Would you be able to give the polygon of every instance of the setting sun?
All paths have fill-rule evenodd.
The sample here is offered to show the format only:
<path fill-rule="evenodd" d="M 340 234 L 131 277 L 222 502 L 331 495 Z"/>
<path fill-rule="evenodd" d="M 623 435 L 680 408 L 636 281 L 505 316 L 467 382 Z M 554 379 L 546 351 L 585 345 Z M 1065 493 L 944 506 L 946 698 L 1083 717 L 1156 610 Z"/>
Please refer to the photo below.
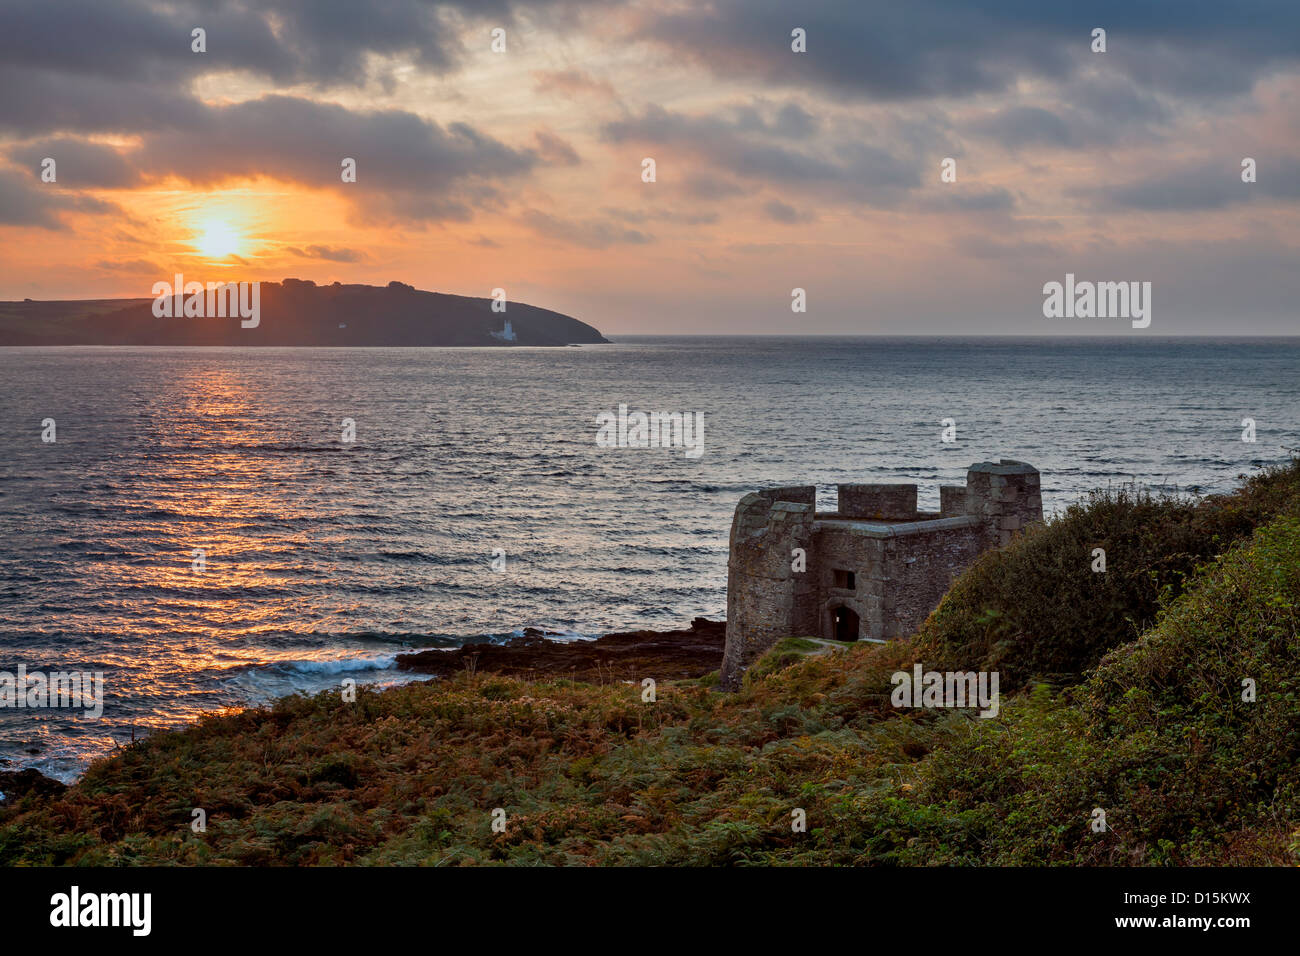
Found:
<path fill-rule="evenodd" d="M 193 241 L 194 245 L 201 254 L 211 259 L 221 259 L 240 251 L 243 237 L 236 227 L 223 219 L 209 219 L 198 224 L 199 231 Z"/>

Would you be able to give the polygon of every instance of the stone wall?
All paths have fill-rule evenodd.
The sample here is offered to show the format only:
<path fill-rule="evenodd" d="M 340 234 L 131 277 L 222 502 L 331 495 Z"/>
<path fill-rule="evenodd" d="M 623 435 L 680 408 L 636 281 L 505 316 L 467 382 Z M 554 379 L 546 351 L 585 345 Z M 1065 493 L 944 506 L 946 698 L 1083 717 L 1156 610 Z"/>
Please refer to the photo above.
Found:
<path fill-rule="evenodd" d="M 955 516 L 968 514 L 967 507 L 968 489 L 966 485 L 940 485 L 940 515 L 945 516 Z"/>
<path fill-rule="evenodd" d="M 1039 471 L 1025 463 L 1004 459 L 999 463 L 983 462 L 971 466 L 967 478 L 967 512 L 979 516 L 985 524 L 990 546 L 1004 546 L 1016 533 L 1043 519 Z"/>
<path fill-rule="evenodd" d="M 837 606 L 851 607 L 860 617 L 860 638 L 876 638 L 883 632 L 885 614 L 884 587 L 887 576 L 885 561 L 885 539 L 838 523 L 820 522 L 816 531 L 816 545 L 819 566 L 813 570 L 817 577 L 817 612 L 808 629 L 801 636 L 827 637 L 830 633 L 829 616 Z M 851 590 L 834 587 L 834 574 L 837 569 L 854 571 L 855 587 Z"/>
<path fill-rule="evenodd" d="M 939 513 L 918 513 L 916 485 L 839 484 L 839 512 L 817 515 L 813 485 L 770 489 L 744 496 L 737 508 L 732 526 L 728 570 L 727 636 L 720 685 L 737 690 L 746 669 L 779 639 L 790 636 L 830 637 L 834 613 L 843 606 L 859 615 L 859 638 L 884 640 L 911 636 L 962 572 L 986 549 L 1004 545 L 1018 532 L 1042 517 L 1040 478 L 1035 468 L 1018 461 L 972 464 L 965 486 L 941 486 Z M 794 550 L 802 548 L 807 570 L 793 571 Z"/>
<path fill-rule="evenodd" d="M 949 590 L 954 579 L 986 549 L 984 529 L 973 521 L 961 525 L 960 517 L 956 522 L 935 522 L 950 526 L 893 537 L 886 542 L 885 563 L 888 575 L 881 583 L 883 606 L 881 633 L 872 635 L 886 640 L 911 636 Z"/>
<path fill-rule="evenodd" d="M 838 484 L 838 514 L 843 517 L 877 520 L 914 520 L 917 516 L 917 486 L 913 484 Z"/>
<path fill-rule="evenodd" d="M 792 572 L 793 550 L 804 548 L 808 568 L 816 568 L 812 545 L 815 496 L 814 485 L 766 490 L 746 495 L 737 507 L 731 531 L 728 577 L 727 641 L 722 672 L 731 690 L 739 686 L 739 677 L 761 653 L 781 638 L 806 629 L 813 606 L 814 574 Z"/>

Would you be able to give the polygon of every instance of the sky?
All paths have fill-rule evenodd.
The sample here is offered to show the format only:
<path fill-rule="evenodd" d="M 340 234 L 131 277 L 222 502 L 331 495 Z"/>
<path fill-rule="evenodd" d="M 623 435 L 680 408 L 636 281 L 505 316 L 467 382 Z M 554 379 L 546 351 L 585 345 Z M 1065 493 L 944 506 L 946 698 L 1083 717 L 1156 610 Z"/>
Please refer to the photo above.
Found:
<path fill-rule="evenodd" d="M 508 298 L 566 312 L 614 335 L 640 333 L 1300 335 L 1300 4 L 1289 2 L 958 0 L 716 0 L 712 2 L 323 0 L 1 0 L 0 5 L 0 300 L 150 296 L 153 284 L 183 272 L 187 281 L 405 282 L 426 290 Z M 1151 282 L 1151 325 L 1138 331 L 1123 319 L 1046 318 L 1045 283 L 1075 281 Z M 343 182 L 343 160 L 356 160 L 356 182 Z M 1254 159 L 1255 182 L 1243 182 L 1244 159 Z M 799 288 L 807 311 L 791 308 Z"/>

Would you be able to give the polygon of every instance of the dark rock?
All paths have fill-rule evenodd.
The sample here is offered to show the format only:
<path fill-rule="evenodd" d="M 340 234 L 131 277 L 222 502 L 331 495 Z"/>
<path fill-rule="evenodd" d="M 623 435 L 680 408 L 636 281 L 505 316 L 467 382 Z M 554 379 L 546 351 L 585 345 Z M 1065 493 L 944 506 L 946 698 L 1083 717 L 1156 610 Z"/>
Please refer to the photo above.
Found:
<path fill-rule="evenodd" d="M 405 670 L 447 677 L 468 670 L 528 678 L 560 676 L 586 682 L 639 681 L 647 676 L 657 681 L 700 677 L 720 668 L 725 640 L 725 622 L 696 618 L 688 630 L 659 631 L 645 630 L 607 634 L 593 641 L 554 641 L 531 628 L 521 637 L 504 644 L 468 644 L 454 650 L 429 650 L 397 656 L 397 666 Z"/>
<path fill-rule="evenodd" d="M 0 771 L 0 793 L 4 794 L 4 798 L 0 805 L 11 805 L 22 797 L 30 793 L 39 796 L 59 796 L 67 789 L 67 785 L 44 775 L 31 768 L 18 771 Z"/>

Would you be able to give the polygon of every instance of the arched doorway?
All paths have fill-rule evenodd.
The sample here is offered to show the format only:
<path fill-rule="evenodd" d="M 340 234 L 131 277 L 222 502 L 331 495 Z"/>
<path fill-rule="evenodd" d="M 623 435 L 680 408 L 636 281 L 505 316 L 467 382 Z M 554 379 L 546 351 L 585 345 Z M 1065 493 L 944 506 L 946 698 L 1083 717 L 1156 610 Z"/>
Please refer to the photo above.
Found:
<path fill-rule="evenodd" d="M 831 610 L 831 639 L 838 641 L 855 641 L 859 639 L 860 620 L 859 615 L 849 607 L 841 606 Z"/>

